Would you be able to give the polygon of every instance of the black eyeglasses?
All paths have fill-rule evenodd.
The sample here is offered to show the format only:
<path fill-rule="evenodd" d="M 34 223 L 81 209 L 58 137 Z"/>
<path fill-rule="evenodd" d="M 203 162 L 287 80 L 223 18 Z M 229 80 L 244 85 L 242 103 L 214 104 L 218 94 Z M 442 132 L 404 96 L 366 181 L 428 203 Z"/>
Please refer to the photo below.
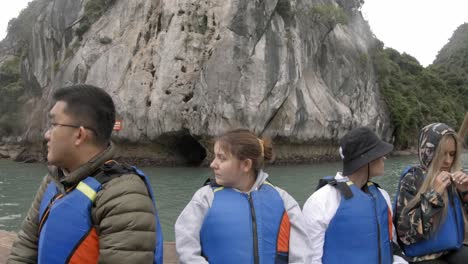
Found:
<path fill-rule="evenodd" d="M 95 129 L 86 126 L 78 125 L 67 124 L 55 123 L 50 123 L 48 127 L 48 131 L 49 131 L 58 126 L 66 127 L 77 128 L 83 127 L 84 128 L 90 130 L 96 135 L 97 135 L 97 131 L 96 133 Z"/>

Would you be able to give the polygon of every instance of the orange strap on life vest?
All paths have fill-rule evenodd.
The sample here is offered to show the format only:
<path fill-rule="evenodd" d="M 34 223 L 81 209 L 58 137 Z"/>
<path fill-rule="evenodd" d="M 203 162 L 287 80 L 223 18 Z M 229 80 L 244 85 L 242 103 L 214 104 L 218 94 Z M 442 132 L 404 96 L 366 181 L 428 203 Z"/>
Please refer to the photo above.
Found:
<path fill-rule="evenodd" d="M 392 212 L 388 206 L 388 223 L 389 227 L 388 225 L 389 235 L 390 241 L 393 241 L 393 221 Z"/>
<path fill-rule="evenodd" d="M 278 235 L 277 244 L 277 251 L 286 253 L 289 252 L 289 248 L 290 230 L 290 221 L 287 212 L 284 212 L 281 222 Z"/>

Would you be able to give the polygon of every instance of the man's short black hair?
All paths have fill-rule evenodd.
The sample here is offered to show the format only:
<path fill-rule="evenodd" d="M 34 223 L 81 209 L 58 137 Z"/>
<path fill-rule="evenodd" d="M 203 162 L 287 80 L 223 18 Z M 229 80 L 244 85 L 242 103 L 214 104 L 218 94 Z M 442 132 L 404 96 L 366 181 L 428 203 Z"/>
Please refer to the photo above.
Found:
<path fill-rule="evenodd" d="M 115 121 L 115 108 L 114 103 L 109 94 L 102 89 L 91 85 L 83 84 L 79 84 L 57 89 L 53 95 L 54 102 L 61 101 L 66 103 L 65 113 L 71 116 L 79 125 L 91 128 L 96 135 L 96 143 L 99 145 L 107 145 L 110 140 Z"/>

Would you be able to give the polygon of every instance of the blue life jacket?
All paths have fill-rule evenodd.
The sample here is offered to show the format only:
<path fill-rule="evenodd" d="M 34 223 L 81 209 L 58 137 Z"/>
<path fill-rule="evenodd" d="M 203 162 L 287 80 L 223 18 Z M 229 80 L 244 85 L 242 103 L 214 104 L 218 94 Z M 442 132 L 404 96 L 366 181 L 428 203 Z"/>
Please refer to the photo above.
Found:
<path fill-rule="evenodd" d="M 92 221 L 91 212 L 97 193 L 101 190 L 102 184 L 111 179 L 102 173 L 102 177 L 98 177 L 90 176 L 81 181 L 77 186 L 66 194 L 62 194 L 53 181 L 49 183 L 44 194 L 40 205 L 38 222 L 40 230 L 38 248 L 38 264 L 73 263 L 97 263 L 99 256 L 99 237 Z M 156 212 L 155 217 L 157 229 L 155 240 L 156 240 L 156 247 L 154 253 L 154 263 L 161 264 L 163 260 L 163 238 L 159 219 Z M 136 174 L 144 180 L 151 198 L 156 209 L 155 201 L 153 192 L 147 177 L 141 171 L 134 167 L 122 171 L 117 177 L 125 173 L 131 173 Z"/>
<path fill-rule="evenodd" d="M 449 188 L 447 215 L 439 225 L 438 230 L 426 240 L 422 240 L 410 245 L 406 245 L 400 241 L 399 243 L 406 256 L 413 257 L 426 255 L 444 251 L 457 250 L 463 245 L 464 235 L 464 222 L 461 201 L 457 194 L 452 192 L 453 191 Z M 394 202 L 394 221 L 396 226 L 396 221 L 397 203 L 399 195 L 402 178 L 413 169 L 415 174 L 417 170 L 424 175 L 420 168 L 411 166 L 407 166 L 400 176 L 398 187 Z"/>
<path fill-rule="evenodd" d="M 389 264 L 393 263 L 392 245 L 391 212 L 385 199 L 374 183 L 367 182 L 368 194 L 357 187 L 350 181 L 343 182 L 335 181 L 330 184 L 335 187 L 340 191 L 342 198 L 339 206 L 326 231 L 323 249 L 322 263 L 327 264 L 339 264 L 343 263 L 352 264 L 372 263 Z"/>
<path fill-rule="evenodd" d="M 288 263 L 289 241 L 289 235 L 290 231 L 289 218 L 285 209 L 283 200 L 276 189 L 269 182 L 265 182 L 257 190 L 248 194 L 239 192 L 233 189 L 211 184 L 215 195 L 212 204 L 205 217 L 200 233 L 202 253 L 209 263 L 214 264 L 222 263 L 227 264 L 262 264 L 273 263 L 277 264 Z"/>

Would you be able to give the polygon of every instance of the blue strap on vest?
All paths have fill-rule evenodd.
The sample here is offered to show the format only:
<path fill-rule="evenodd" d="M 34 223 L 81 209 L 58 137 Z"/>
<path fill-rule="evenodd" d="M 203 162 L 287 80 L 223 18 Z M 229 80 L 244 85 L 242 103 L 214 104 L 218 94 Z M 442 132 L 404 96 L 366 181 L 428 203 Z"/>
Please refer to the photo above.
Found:
<path fill-rule="evenodd" d="M 416 169 L 416 168 L 410 165 L 408 165 L 403 171 L 400 175 L 395 196 L 393 202 L 393 220 L 395 227 L 397 226 L 396 223 L 396 216 L 398 200 L 399 195 L 401 186 L 401 182 L 404 176 L 410 172 L 413 168 Z"/>
<path fill-rule="evenodd" d="M 400 242 L 399 244 L 405 253 L 405 255 L 411 257 L 422 256 L 439 252 L 459 249 L 463 245 L 464 235 L 464 222 L 461 201 L 456 193 L 452 193 L 451 189 L 449 189 L 449 202 L 446 216 L 442 223 L 439 226 L 438 230 L 429 239 L 420 241 L 410 245 L 406 245 Z M 417 170 L 419 168 L 408 166 L 400 176 L 400 179 L 394 203 L 394 223 L 396 227 L 396 220 L 397 222 L 396 211 L 396 207 L 400 189 L 401 182 L 403 178 L 411 169 Z"/>
<path fill-rule="evenodd" d="M 39 209 L 39 221 L 43 218 L 44 214 L 46 211 L 49 205 L 55 197 L 59 192 L 57 186 L 52 182 L 50 182 L 47 186 L 42 198 L 41 203 Z"/>
<path fill-rule="evenodd" d="M 263 264 L 272 263 L 288 263 L 288 258 L 284 256 L 279 256 L 276 249 L 279 228 L 285 210 L 283 201 L 276 189 L 268 184 L 263 184 L 258 190 L 251 193 L 250 195 L 236 191 L 230 188 L 212 186 L 214 193 L 214 199 L 211 207 L 206 214 L 205 219 L 200 232 L 200 236 L 202 249 L 202 255 L 212 264 L 234 264 L 243 263 L 247 264 L 254 263 L 254 248 L 256 242 L 258 247 L 258 255 L 259 263 Z"/>
<path fill-rule="evenodd" d="M 374 263 L 391 264 L 393 261 L 393 257 L 389 231 L 389 225 L 388 204 L 383 196 L 377 188 L 375 184 L 369 183 L 368 187 L 369 193 L 365 193 L 353 184 L 348 185 L 354 196 L 350 199 L 342 199 L 335 215 L 329 223 L 325 236 L 322 261 L 324 264 L 359 263 Z"/>
<path fill-rule="evenodd" d="M 156 233 L 156 247 L 154 253 L 154 263 L 157 264 L 162 264 L 163 262 L 163 243 L 164 243 L 162 230 L 159 218 L 158 216 L 154 193 L 148 178 L 143 172 L 134 166 L 133 167 L 133 168 L 137 174 L 138 175 L 144 180 L 149 193 L 151 198 L 152 199 L 155 210 L 155 218 L 157 230 Z"/>

